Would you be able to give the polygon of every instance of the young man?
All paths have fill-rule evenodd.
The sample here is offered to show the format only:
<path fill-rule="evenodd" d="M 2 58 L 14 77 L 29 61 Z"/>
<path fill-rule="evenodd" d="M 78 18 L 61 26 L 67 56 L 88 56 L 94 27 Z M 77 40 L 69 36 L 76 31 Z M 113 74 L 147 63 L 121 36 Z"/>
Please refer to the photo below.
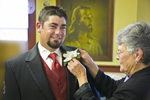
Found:
<path fill-rule="evenodd" d="M 66 22 L 67 18 L 66 14 L 64 10 L 58 7 L 52 6 L 47 6 L 41 10 L 36 26 L 40 36 L 40 40 L 35 46 L 33 49 L 25 53 L 18 56 L 7 61 L 5 65 L 5 74 L 4 87 L 3 96 L 2 100 L 74 100 L 73 93 L 74 95 L 75 91 L 79 88 L 77 81 L 77 80 L 69 71 L 66 66 L 63 66 L 63 59 L 62 53 L 66 51 L 71 51 L 77 49 L 74 47 L 67 47 L 62 45 L 66 35 Z M 94 90 L 93 83 L 93 78 L 89 76 L 89 81 L 93 90 L 95 95 L 98 93 Z M 55 54 L 56 58 L 54 60 L 53 58 Z"/>

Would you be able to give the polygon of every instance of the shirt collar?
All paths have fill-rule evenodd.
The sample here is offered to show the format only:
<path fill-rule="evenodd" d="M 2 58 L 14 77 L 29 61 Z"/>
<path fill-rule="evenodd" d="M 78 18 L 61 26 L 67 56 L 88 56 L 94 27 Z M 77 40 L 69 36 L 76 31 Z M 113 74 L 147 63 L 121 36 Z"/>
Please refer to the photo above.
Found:
<path fill-rule="evenodd" d="M 40 54 L 43 59 L 43 60 L 47 60 L 48 59 L 48 55 L 52 53 L 56 53 L 59 59 L 60 56 L 61 58 L 61 53 L 60 48 L 57 49 L 53 52 L 51 52 L 45 48 L 39 43 L 38 42 L 38 46 L 39 52 Z"/>
<path fill-rule="evenodd" d="M 127 75 L 124 80 L 125 83 L 130 77 Z"/>

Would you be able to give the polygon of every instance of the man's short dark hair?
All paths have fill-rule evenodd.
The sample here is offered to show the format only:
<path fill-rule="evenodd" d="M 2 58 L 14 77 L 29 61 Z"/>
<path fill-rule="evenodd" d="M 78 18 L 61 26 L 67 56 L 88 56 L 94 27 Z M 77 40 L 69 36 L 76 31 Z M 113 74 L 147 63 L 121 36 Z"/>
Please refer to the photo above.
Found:
<path fill-rule="evenodd" d="M 49 16 L 54 15 L 56 15 L 60 17 L 64 17 L 65 19 L 66 20 L 67 20 L 67 16 L 65 11 L 62 7 L 52 6 L 47 6 L 43 8 L 40 13 L 38 19 L 39 22 L 43 25 L 45 21 L 47 21 Z"/>

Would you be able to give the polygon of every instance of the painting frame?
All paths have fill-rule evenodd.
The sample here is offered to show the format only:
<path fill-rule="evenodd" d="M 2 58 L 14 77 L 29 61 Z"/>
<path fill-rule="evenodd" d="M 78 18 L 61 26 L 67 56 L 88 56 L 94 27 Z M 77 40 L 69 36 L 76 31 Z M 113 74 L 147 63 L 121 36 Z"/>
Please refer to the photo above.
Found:
<path fill-rule="evenodd" d="M 113 45 L 113 23 L 114 9 L 114 0 L 104 0 L 108 2 L 107 3 L 106 5 L 107 11 L 104 13 L 107 13 L 107 26 L 104 28 L 108 29 L 105 31 L 107 31 L 106 35 L 107 34 L 105 41 L 106 41 L 105 48 L 106 46 L 105 50 L 105 54 L 103 55 L 90 55 L 94 60 L 95 61 L 112 61 L 112 53 L 113 47 L 112 49 Z M 65 7 L 66 6 L 65 3 L 66 3 L 65 0 L 56 0 L 56 5 L 62 7 L 66 10 Z M 71 0 L 68 2 L 71 3 L 71 7 L 72 6 L 74 5 L 74 1 L 73 3 L 74 0 Z M 84 1 L 82 0 L 76 0 L 77 1 Z M 90 3 L 90 0 L 86 0 L 89 1 Z M 95 0 L 91 0 L 93 1 Z"/>

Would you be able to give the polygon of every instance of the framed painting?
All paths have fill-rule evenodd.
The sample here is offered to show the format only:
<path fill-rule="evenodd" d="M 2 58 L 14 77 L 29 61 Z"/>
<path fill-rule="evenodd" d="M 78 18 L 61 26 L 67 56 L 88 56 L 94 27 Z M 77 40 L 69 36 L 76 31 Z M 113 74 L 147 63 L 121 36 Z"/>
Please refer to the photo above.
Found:
<path fill-rule="evenodd" d="M 58 6 L 60 6 L 64 8 L 66 12 L 68 17 L 67 22 L 67 29 L 66 38 L 63 44 L 65 45 L 78 47 L 79 48 L 85 49 L 94 60 L 95 61 L 112 61 L 113 33 L 113 16 L 114 0 L 56 0 L 57 7 Z"/>

